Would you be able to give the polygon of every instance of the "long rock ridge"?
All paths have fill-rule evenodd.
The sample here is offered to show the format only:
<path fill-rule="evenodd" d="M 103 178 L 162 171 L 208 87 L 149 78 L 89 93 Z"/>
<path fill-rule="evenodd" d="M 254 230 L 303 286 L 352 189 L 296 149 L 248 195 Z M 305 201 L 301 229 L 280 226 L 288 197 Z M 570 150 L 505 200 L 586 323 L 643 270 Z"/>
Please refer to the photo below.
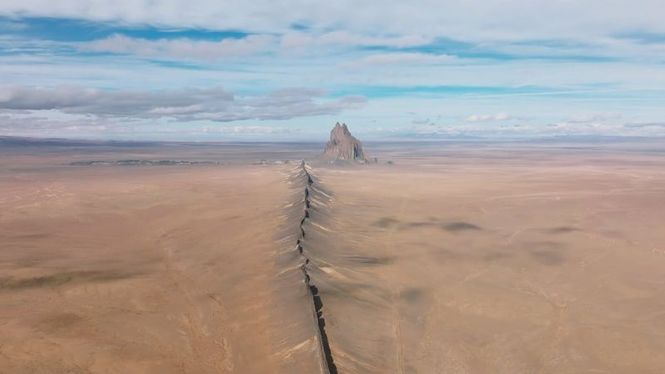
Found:
<path fill-rule="evenodd" d="M 300 233 L 296 243 L 297 250 L 304 260 L 301 268 L 305 281 L 308 290 L 313 303 L 314 317 L 316 319 L 318 327 L 320 348 L 322 353 L 325 368 L 329 374 L 337 374 L 337 369 L 334 363 L 331 350 L 325 328 L 326 324 L 323 314 L 323 303 L 319 291 L 309 274 L 307 266 L 311 263 L 304 250 L 303 241 L 306 236 L 305 226 L 305 222 L 310 219 L 311 200 L 312 190 L 314 183 L 314 179 L 308 170 L 306 164 L 303 160 L 301 163 L 301 174 L 305 180 L 304 195 L 304 213 L 299 225 Z"/>

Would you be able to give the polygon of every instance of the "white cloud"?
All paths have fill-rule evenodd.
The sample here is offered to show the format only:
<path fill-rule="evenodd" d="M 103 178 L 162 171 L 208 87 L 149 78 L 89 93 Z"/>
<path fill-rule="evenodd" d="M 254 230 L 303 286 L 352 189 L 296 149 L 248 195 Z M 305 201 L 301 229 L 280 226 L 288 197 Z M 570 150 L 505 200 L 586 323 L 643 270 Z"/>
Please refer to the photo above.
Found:
<path fill-rule="evenodd" d="M 44 115 L 37 115 L 27 112 L 22 113 L 0 114 L 0 133 L 9 135 L 32 136 L 76 136 L 80 134 L 88 134 L 96 132 L 103 132 L 111 129 L 118 130 L 122 129 L 124 125 L 111 123 L 108 119 L 100 118 L 93 119 L 67 115 L 63 116 L 56 113 L 44 113 Z"/>
<path fill-rule="evenodd" d="M 623 120 L 623 115 L 619 113 L 611 113 L 584 113 L 573 115 L 565 122 L 570 123 L 587 124 L 591 123 L 612 122 L 617 122 Z"/>
<path fill-rule="evenodd" d="M 623 122 L 619 121 L 609 122 L 591 122 L 585 123 L 570 121 L 559 121 L 547 124 L 543 123 L 521 123 L 487 126 L 487 124 L 469 123 L 441 123 L 415 124 L 409 127 L 398 129 L 392 131 L 406 137 L 426 138 L 431 137 L 485 137 L 489 138 L 512 137 L 541 137 L 564 136 L 636 136 L 641 137 L 648 136 L 661 137 L 665 136 L 665 122 Z"/>
<path fill-rule="evenodd" d="M 590 116 L 575 116 L 567 120 L 551 123 L 546 126 L 546 132 L 557 134 L 570 135 L 603 135 L 626 136 L 656 136 L 660 137 L 665 136 L 665 122 L 659 122 L 626 121 L 621 115 L 609 114 L 599 114 Z"/>
<path fill-rule="evenodd" d="M 498 113 L 496 114 L 473 114 L 466 117 L 466 122 L 477 122 L 498 121 L 504 121 L 509 120 L 514 118 L 506 113 Z"/>
<path fill-rule="evenodd" d="M 229 38 L 218 41 L 205 41 L 186 39 L 169 39 L 151 40 L 129 37 L 117 34 L 107 38 L 86 43 L 79 46 L 82 50 L 123 54 L 130 54 L 149 57 L 161 57 L 187 59 L 198 59 L 211 60 L 257 54 L 266 51 L 275 41 L 274 37 L 267 35 L 250 35 L 243 38 L 233 39 Z"/>
<path fill-rule="evenodd" d="M 429 118 L 426 118 L 422 119 L 415 119 L 411 121 L 412 124 L 417 125 L 427 125 L 432 123 Z"/>
<path fill-rule="evenodd" d="M 120 118 L 170 118 L 179 121 L 197 121 L 202 120 L 224 122 L 252 119 L 259 120 L 284 120 L 293 118 L 340 113 L 345 110 L 358 109 L 366 103 L 365 97 L 347 96 L 332 100 L 324 100 L 323 91 L 307 89 L 291 89 L 274 91 L 266 95 L 258 96 L 236 96 L 222 89 L 217 88 L 205 89 L 188 89 L 165 91 L 107 91 L 71 86 L 61 86 L 48 88 L 27 86 L 0 86 L 0 110 L 23 112 L 50 111 L 58 111 L 63 113 L 89 115 L 97 117 Z"/>
<path fill-rule="evenodd" d="M 290 128 L 281 127 L 267 126 L 243 125 L 245 126 L 207 126 L 202 128 L 201 131 L 205 133 L 239 134 L 254 134 L 258 135 L 281 134 L 288 134 L 293 133 L 298 131 Z"/>
<path fill-rule="evenodd" d="M 421 53 L 384 53 L 382 54 L 374 54 L 360 58 L 356 60 L 342 64 L 343 67 L 352 68 L 373 67 L 387 65 L 398 65 L 402 66 L 419 65 L 428 65 L 447 64 L 457 62 L 460 60 L 454 56 L 446 55 L 436 55 Z"/>
<path fill-rule="evenodd" d="M 312 53 L 330 48 L 342 49 L 367 46 L 382 47 L 408 47 L 426 44 L 433 40 L 417 36 L 387 37 L 371 37 L 351 34 L 343 31 L 319 34 L 294 33 L 290 32 L 280 36 L 265 34 L 250 35 L 240 38 L 228 38 L 217 41 L 186 39 L 188 38 L 153 40 L 129 37 L 121 34 L 116 34 L 104 39 L 96 40 L 75 45 L 79 50 L 120 54 L 129 54 L 138 56 L 195 60 L 215 60 L 227 58 L 257 55 L 273 52 L 307 51 Z M 453 58 L 446 56 L 437 56 L 413 53 L 396 53 L 375 56 L 374 60 L 383 59 L 384 63 L 415 62 L 435 62 Z"/>
<path fill-rule="evenodd" d="M 642 129 L 647 128 L 651 129 L 660 130 L 664 133 L 665 133 L 665 122 L 650 122 L 646 123 L 628 123 L 624 125 L 624 127 L 632 129 Z"/>
<path fill-rule="evenodd" d="M 398 48 L 411 47 L 425 45 L 433 41 L 432 37 L 426 37 L 418 35 L 390 36 L 370 36 L 350 33 L 345 31 L 335 31 L 319 34 L 299 32 L 288 32 L 284 34 L 281 40 L 282 47 L 287 49 L 294 48 L 337 46 L 349 47 L 362 46 L 387 47 L 394 47 Z"/>
<path fill-rule="evenodd" d="M 558 1 L 546 0 L 481 1 L 455 0 L 420 0 L 410 1 L 388 0 L 379 2 L 344 0 L 329 2 L 304 3 L 299 0 L 274 1 L 256 0 L 250 3 L 244 0 L 209 1 L 205 0 L 118 0 L 111 2 L 107 0 L 3 0 L 0 4 L 0 14 L 11 16 L 31 16 L 73 18 L 97 21 L 113 21 L 127 24 L 147 24 L 174 27 L 194 27 L 214 29 L 237 29 L 258 32 L 288 32 L 293 24 L 305 24 L 310 31 L 345 30 L 353 34 L 370 35 L 379 30 L 386 35 L 402 35 L 445 36 L 466 40 L 517 40 L 545 38 L 559 38 L 610 35 L 623 31 L 665 32 L 665 25 L 662 21 L 662 0 L 613 0 Z"/>
<path fill-rule="evenodd" d="M 665 25 L 662 21 L 662 0 L 596 0 L 576 1 L 540 0 L 482 1 L 478 0 L 352 1 L 305 3 L 299 0 L 272 1 L 144 0 L 4 0 L 0 2 L 0 14 L 16 18 L 1 25 L 0 40 L 0 75 L 3 84 L 15 84 L 14 88 L 0 87 L 0 106 L 10 111 L 52 116 L 54 112 L 105 119 L 165 120 L 177 122 L 259 120 L 294 118 L 293 123 L 310 121 L 309 116 L 332 116 L 343 111 L 364 107 L 348 115 L 357 121 L 376 121 L 393 128 L 414 120 L 404 112 L 417 111 L 417 118 L 431 118 L 430 124 L 458 120 L 467 129 L 490 132 L 492 128 L 525 121 L 594 127 L 617 132 L 627 121 L 636 124 L 659 123 L 665 115 L 662 103 L 665 92 Z M 109 22 L 99 27 L 118 31 L 117 35 L 90 42 L 42 40 L 22 30 L 31 27 L 29 16 L 57 17 Z M 127 36 L 134 25 L 148 25 L 161 30 L 183 31 L 192 38 L 149 39 Z M 367 106 L 361 97 L 327 99 L 320 91 L 300 92 L 277 91 L 293 85 L 376 96 Z M 212 40 L 196 39 L 209 30 L 237 30 L 250 36 Z M 626 118 L 607 122 L 608 118 L 567 118 L 571 113 L 617 111 Z M 77 47 L 88 51 L 112 53 L 117 56 L 77 53 Z M 272 92 L 241 97 L 230 92 Z M 644 125 L 638 129 L 654 131 L 660 127 Z M 502 110 L 519 116 L 505 119 Z M 442 111 L 448 114 L 443 120 L 435 116 Z M 54 29 L 43 33 L 63 36 Z M 214 89 L 221 84 L 230 91 Z M 160 59 L 184 60 L 176 63 Z"/>

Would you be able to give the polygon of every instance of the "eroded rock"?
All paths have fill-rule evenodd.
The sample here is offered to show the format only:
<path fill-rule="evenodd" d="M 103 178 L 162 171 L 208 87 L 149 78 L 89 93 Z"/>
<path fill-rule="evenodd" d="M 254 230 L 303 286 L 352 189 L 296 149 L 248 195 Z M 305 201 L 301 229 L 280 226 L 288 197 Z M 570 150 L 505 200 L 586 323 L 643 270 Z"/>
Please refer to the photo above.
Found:
<path fill-rule="evenodd" d="M 367 162 L 368 159 L 363 150 L 362 143 L 351 134 L 346 124 L 341 124 L 338 122 L 331 131 L 330 135 L 330 139 L 327 143 L 323 155 L 323 157 L 330 160 L 337 160 L 358 161 Z"/>

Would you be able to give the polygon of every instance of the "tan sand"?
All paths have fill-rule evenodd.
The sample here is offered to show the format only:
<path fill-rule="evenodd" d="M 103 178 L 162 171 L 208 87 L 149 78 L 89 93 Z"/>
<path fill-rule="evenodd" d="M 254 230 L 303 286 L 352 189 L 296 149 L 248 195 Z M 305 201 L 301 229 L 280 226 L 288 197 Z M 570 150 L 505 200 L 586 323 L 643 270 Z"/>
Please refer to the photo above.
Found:
<path fill-rule="evenodd" d="M 665 171 L 662 156 L 638 156 L 609 154 L 577 155 L 562 151 L 552 153 L 527 151 L 513 152 L 468 152 L 462 157 L 395 157 L 396 165 L 313 170 L 322 184 L 334 194 L 329 216 L 320 218 L 317 241 L 324 244 L 314 255 L 321 269 L 314 281 L 319 284 L 333 356 L 340 373 L 656 373 L 665 372 L 665 229 Z"/>
<path fill-rule="evenodd" d="M 223 149 L 171 146 L 97 151 L 89 148 L 39 152 L 17 149 L 0 159 L 0 373 L 326 373 L 324 349 L 330 348 L 335 371 L 340 373 L 661 373 L 665 371 L 665 154 L 618 147 L 607 150 L 544 144 L 516 149 L 513 145 L 375 145 L 370 154 L 395 165 L 332 166 L 310 161 L 311 185 L 297 164 L 253 165 L 253 156 L 237 157 L 227 164 L 225 155 L 236 154 L 239 146 L 249 154 L 275 160 L 294 155 L 289 146 L 274 146 L 268 150 L 241 145 Z M 181 166 L 67 166 L 69 161 L 143 159 L 224 160 L 214 165 Z M 315 308 L 319 308 L 323 330 L 317 324 Z"/>
<path fill-rule="evenodd" d="M 0 373 L 225 373 L 312 372 L 319 364 L 314 338 L 316 331 L 307 308 L 309 304 L 300 276 L 282 279 L 275 264 L 276 252 L 285 248 L 277 236 L 284 222 L 283 207 L 289 199 L 288 170 L 280 166 L 131 168 L 115 167 L 70 168 L 63 170 L 5 174 L 0 182 L 0 317 Z M 296 326 L 284 323 L 296 319 Z"/>

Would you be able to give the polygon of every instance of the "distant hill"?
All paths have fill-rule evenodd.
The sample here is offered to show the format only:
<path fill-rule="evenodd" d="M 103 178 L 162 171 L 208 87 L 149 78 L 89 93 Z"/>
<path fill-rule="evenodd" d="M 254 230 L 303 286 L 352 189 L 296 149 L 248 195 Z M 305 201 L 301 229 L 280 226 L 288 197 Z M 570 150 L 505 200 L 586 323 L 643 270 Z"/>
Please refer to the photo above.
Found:
<path fill-rule="evenodd" d="M 351 134 L 346 124 L 340 124 L 338 121 L 330 133 L 330 139 L 327 143 L 324 150 L 323 158 L 330 160 L 359 161 L 365 162 L 369 161 L 363 150 L 362 143 Z"/>
<path fill-rule="evenodd" d="M 111 146 L 123 146 L 130 147 L 154 145 L 159 143 L 153 142 L 139 141 L 89 140 L 66 139 L 60 138 L 38 138 L 11 136 L 0 136 L 0 146 L 11 147 L 40 146 L 61 146 L 65 147 L 80 146 L 98 146 L 102 145 Z"/>

